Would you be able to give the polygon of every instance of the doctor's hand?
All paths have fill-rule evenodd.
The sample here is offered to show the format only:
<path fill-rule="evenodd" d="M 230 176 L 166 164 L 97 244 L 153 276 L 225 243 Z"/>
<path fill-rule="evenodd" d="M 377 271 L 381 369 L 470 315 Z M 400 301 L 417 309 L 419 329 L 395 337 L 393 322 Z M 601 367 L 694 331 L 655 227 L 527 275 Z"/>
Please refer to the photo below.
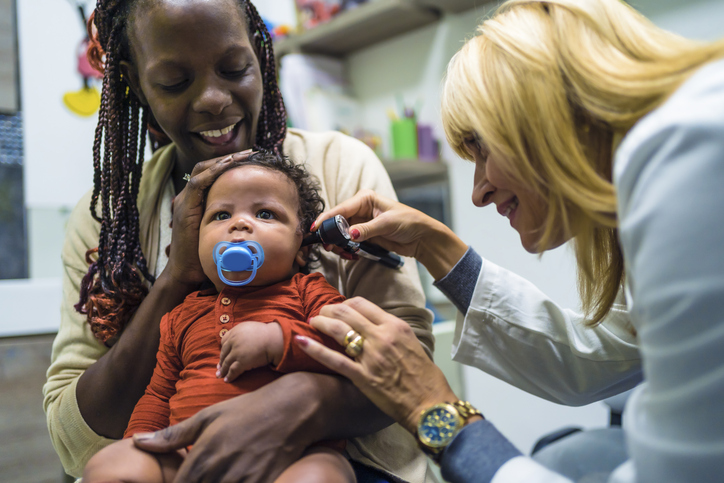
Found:
<path fill-rule="evenodd" d="M 346 218 L 350 225 L 349 233 L 354 242 L 369 241 L 404 256 L 413 257 L 422 263 L 436 280 L 445 276 L 449 271 L 466 252 L 467 246 L 444 224 L 415 209 L 394 200 L 381 196 L 370 190 L 362 190 L 355 195 L 320 215 L 315 221 L 312 229 L 316 230 L 324 220 L 340 215 Z"/>
<path fill-rule="evenodd" d="M 286 375 L 252 392 L 207 407 L 185 421 L 154 433 L 141 433 L 133 435 L 134 445 L 151 453 L 165 453 L 194 445 L 181 466 L 174 481 L 178 483 L 190 483 L 238 481 L 258 483 L 273 482 L 287 467 L 300 458 L 309 445 L 315 442 L 314 427 L 310 426 L 315 420 L 312 414 L 316 407 L 310 402 L 317 399 L 317 394 L 307 379 L 318 375 L 300 372 Z"/>
<path fill-rule="evenodd" d="M 329 368 L 348 378 L 374 403 L 384 412 L 414 434 L 419 416 L 423 410 L 437 403 L 457 401 L 456 397 L 439 367 L 428 357 L 409 325 L 402 320 L 386 312 L 371 302 L 359 297 L 334 305 L 327 305 L 310 322 L 312 326 L 332 337 L 344 347 L 347 333 L 352 329 L 363 337 L 361 352 L 353 359 L 330 349 L 307 337 L 298 336 L 294 339 L 307 354 Z"/>
<path fill-rule="evenodd" d="M 199 227 L 203 216 L 205 192 L 223 172 L 227 170 L 234 163 L 247 158 L 253 151 L 247 151 L 205 161 L 196 164 L 185 187 L 173 200 L 172 239 L 168 262 L 164 271 L 164 275 L 177 282 L 188 284 L 197 284 L 206 280 L 198 255 Z"/>

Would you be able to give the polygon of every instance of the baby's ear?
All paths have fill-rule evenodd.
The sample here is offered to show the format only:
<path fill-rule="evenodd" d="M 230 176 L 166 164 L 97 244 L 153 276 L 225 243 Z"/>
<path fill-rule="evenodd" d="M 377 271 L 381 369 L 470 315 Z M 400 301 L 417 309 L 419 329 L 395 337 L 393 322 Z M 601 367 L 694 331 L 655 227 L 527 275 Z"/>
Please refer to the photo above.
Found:
<path fill-rule="evenodd" d="M 295 261 L 300 268 L 306 266 L 308 262 L 309 249 L 308 245 L 307 247 L 303 247 L 299 249 L 295 257 Z"/>

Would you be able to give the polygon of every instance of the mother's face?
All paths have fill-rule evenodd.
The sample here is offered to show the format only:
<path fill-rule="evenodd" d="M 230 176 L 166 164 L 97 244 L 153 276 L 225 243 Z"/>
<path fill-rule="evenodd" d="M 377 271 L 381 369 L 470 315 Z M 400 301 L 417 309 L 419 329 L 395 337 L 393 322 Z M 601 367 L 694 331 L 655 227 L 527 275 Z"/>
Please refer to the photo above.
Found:
<path fill-rule="evenodd" d="M 547 200 L 530 187 L 509 174 L 504 168 L 504 163 L 509 161 L 490 154 L 486 147 L 475 138 L 470 138 L 466 143 L 466 148 L 475 161 L 475 172 L 472 199 L 474 206 L 483 207 L 494 203 L 499 214 L 508 218 L 511 226 L 519 233 L 522 245 L 529 253 L 539 253 L 545 250 L 556 248 L 567 240 L 562 231 L 554 236 L 549 246 L 543 248 L 539 247 L 539 242 L 545 230 L 545 224 L 548 211 Z"/>
<path fill-rule="evenodd" d="M 263 95 L 262 75 L 256 53 L 247 34 L 246 20 L 237 3 L 232 0 L 165 0 L 150 8 L 136 12 L 134 24 L 129 33 L 133 54 L 133 65 L 126 66 L 127 74 L 141 100 L 149 106 L 160 126 L 177 146 L 180 165 L 189 171 L 197 162 L 250 148 L 254 144 Z"/>

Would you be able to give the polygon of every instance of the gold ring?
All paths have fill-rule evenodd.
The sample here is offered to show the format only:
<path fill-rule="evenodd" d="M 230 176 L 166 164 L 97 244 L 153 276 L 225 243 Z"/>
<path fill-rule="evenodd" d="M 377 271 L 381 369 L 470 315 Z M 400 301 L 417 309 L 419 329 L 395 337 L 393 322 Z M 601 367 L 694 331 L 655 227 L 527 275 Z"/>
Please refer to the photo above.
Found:
<path fill-rule="evenodd" d="M 349 345 L 351 341 L 355 338 L 360 335 L 359 333 L 352 329 L 353 330 L 348 331 L 344 339 L 344 344 L 345 346 Z"/>
<path fill-rule="evenodd" d="M 345 346 L 345 351 L 350 357 L 355 358 L 359 356 L 362 352 L 363 347 L 364 339 L 361 335 L 356 336 L 350 343 Z"/>

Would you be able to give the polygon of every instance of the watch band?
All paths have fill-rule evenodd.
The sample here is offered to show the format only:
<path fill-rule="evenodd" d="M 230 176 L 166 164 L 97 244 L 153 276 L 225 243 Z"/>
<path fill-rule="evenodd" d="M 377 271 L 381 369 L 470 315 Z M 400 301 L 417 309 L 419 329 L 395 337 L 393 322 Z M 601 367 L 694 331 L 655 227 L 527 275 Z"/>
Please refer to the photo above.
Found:
<path fill-rule="evenodd" d="M 484 418 L 481 412 L 471 405 L 471 402 L 459 400 L 453 403 L 460 415 L 466 422 L 471 416 L 478 415 Z"/>

